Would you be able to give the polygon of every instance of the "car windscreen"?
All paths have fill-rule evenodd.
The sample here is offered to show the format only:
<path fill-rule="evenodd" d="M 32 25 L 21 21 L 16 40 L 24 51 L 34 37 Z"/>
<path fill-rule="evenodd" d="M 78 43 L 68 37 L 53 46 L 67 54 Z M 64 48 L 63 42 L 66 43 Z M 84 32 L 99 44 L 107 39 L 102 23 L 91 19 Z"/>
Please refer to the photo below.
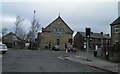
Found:
<path fill-rule="evenodd" d="M 5 49 L 8 48 L 4 45 L 0 45 L 0 49 Z"/>

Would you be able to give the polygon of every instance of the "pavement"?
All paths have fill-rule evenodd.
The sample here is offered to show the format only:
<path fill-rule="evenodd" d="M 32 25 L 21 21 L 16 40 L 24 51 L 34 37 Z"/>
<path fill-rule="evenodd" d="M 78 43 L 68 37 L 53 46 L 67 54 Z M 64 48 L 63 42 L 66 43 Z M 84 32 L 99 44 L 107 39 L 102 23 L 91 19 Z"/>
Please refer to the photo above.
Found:
<path fill-rule="evenodd" d="M 2 58 L 2 54 L 0 54 L 0 58 Z"/>
<path fill-rule="evenodd" d="M 2 54 L 0 54 L 0 74 L 2 73 Z"/>
<path fill-rule="evenodd" d="M 118 64 L 119 63 L 115 63 L 105 60 L 102 59 L 97 57 L 94 57 L 93 53 L 89 52 L 90 53 L 87 53 L 83 51 L 80 51 L 76 53 L 77 54 L 66 56 L 64 56 L 58 57 L 63 60 L 68 60 L 76 62 L 87 65 L 93 67 L 107 71 L 115 73 L 120 73 L 119 71 Z M 70 53 L 66 53 L 66 54 L 70 54 L 71 52 Z"/>

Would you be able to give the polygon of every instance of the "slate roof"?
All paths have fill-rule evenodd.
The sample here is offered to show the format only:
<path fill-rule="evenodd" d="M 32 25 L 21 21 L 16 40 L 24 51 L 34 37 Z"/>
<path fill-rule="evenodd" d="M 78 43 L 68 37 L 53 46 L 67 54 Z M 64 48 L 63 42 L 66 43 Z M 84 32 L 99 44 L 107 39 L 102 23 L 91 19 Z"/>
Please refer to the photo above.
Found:
<path fill-rule="evenodd" d="M 16 38 L 19 40 L 12 40 L 11 38 L 12 41 L 25 41 L 21 39 L 17 36 L 16 36 L 17 35 L 12 32 L 11 32 L 7 34 L 2 37 L 3 41 L 4 39 L 4 38 L 10 36 L 10 35 L 18 37 Z M 5 40 L 6 40 L 7 39 L 5 39 Z M 10 40 L 10 39 L 9 39 L 9 40 Z"/>
<path fill-rule="evenodd" d="M 120 17 L 119 17 L 109 25 L 111 25 L 111 26 L 115 25 L 120 24 Z"/>
<path fill-rule="evenodd" d="M 59 15 L 58 18 L 57 18 L 47 26 L 43 29 L 45 30 L 47 28 L 51 25 L 53 24 L 51 23 L 53 23 L 59 19 L 62 20 L 65 25 L 69 28 L 72 33 L 73 33 L 73 31 L 65 22 Z"/>
<path fill-rule="evenodd" d="M 105 38 L 110 39 L 111 37 L 107 35 L 103 35 L 99 33 L 91 33 L 91 38 Z M 86 32 L 79 32 L 84 38 L 86 36 L 85 33 Z"/>

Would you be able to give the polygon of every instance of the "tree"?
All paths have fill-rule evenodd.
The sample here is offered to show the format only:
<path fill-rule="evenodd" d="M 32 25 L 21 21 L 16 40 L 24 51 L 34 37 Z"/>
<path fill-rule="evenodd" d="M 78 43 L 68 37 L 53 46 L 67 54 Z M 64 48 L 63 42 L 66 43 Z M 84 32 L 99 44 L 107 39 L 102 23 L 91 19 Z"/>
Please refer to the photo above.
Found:
<path fill-rule="evenodd" d="M 35 19 L 35 12 L 37 11 L 34 11 L 34 17 L 31 25 L 30 34 L 31 41 L 35 41 L 35 38 L 37 33 L 40 29 L 40 25 L 38 20 Z"/>
<path fill-rule="evenodd" d="M 40 29 L 40 25 L 38 20 L 36 21 L 35 19 L 32 23 L 31 28 L 30 26 L 29 36 L 30 34 L 31 41 L 35 41 L 35 40 L 37 33 Z"/>
<path fill-rule="evenodd" d="M 37 49 L 37 40 L 36 42 L 37 33 L 40 29 L 40 25 L 38 20 L 35 19 L 35 12 L 37 11 L 34 11 L 34 16 L 33 20 L 31 24 L 30 30 L 28 34 L 28 36 L 31 37 L 27 39 L 30 39 L 30 49 Z M 29 35 L 30 35 L 31 36 L 29 36 Z"/>
<path fill-rule="evenodd" d="M 25 38 L 25 34 L 26 34 L 22 27 L 21 27 L 23 23 L 24 20 L 25 19 L 20 16 L 18 16 L 16 17 L 15 28 L 15 34 L 20 38 L 24 40 Z"/>

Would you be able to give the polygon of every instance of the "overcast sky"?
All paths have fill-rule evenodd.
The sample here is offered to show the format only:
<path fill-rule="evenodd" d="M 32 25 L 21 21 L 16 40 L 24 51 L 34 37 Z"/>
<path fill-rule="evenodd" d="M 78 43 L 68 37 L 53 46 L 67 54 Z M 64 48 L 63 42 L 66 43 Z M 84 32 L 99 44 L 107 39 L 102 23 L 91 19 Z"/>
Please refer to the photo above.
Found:
<path fill-rule="evenodd" d="M 41 25 L 41 27 L 45 27 L 54 20 L 58 17 L 58 16 L 60 12 L 60 15 L 63 19 L 70 27 L 76 33 L 78 31 L 85 31 L 85 28 L 88 27 L 92 28 L 92 31 L 95 32 L 99 32 L 110 33 L 110 25 L 118 16 L 118 3 L 117 1 L 107 2 L 109 1 L 105 2 L 104 1 L 102 2 L 69 2 L 70 1 L 64 2 L 65 1 L 59 2 L 53 2 L 47 1 L 49 2 L 2 2 L 2 5 L 0 5 L 0 10 L 1 8 L 0 15 L 1 17 L 2 15 L 2 21 L 0 21 L 1 25 L 2 23 L 2 27 L 0 25 L 0 28 L 4 27 L 8 28 L 11 32 L 13 29 L 16 18 L 16 16 L 21 16 L 25 18 L 25 20 L 21 27 L 23 27 L 25 31 L 27 31 L 31 24 L 31 22 L 33 18 L 33 11 L 36 10 L 36 19 L 38 19 Z"/>

